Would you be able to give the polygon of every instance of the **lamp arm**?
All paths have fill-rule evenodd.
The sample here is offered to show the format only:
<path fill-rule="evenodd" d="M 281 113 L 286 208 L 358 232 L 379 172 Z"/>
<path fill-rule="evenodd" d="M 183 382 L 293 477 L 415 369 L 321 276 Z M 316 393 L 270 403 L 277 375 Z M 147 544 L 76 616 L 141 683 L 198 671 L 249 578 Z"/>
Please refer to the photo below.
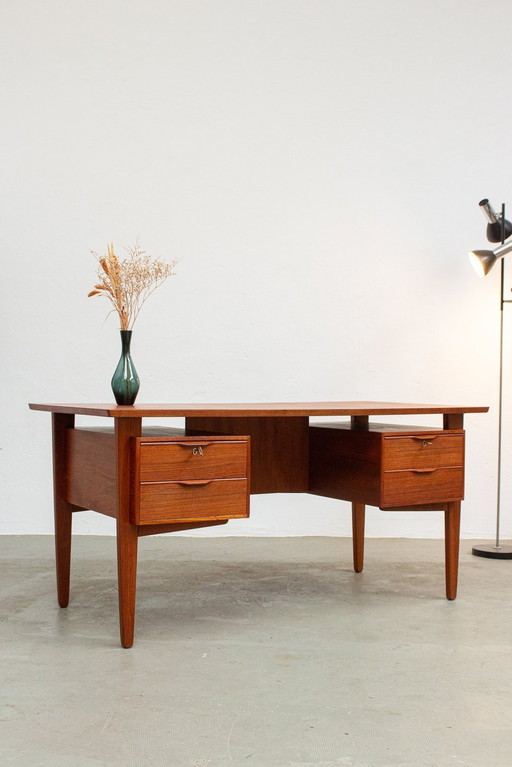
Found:
<path fill-rule="evenodd" d="M 512 241 L 506 241 L 494 249 L 493 253 L 497 259 L 502 259 L 506 255 L 512 251 Z"/>

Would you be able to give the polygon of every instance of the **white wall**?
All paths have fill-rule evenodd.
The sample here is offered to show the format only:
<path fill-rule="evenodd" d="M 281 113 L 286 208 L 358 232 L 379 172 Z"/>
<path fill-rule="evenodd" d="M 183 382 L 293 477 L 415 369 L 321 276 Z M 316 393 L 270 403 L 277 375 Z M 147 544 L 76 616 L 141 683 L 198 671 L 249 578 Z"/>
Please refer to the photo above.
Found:
<path fill-rule="evenodd" d="M 100 301 L 85 298 L 94 281 L 95 265 L 89 251 L 137 240 L 155 256 L 182 258 L 177 274 L 147 304 L 134 331 L 133 353 L 142 381 L 139 402 L 166 402 L 367 399 L 491 405 L 491 414 L 468 416 L 467 475 L 462 535 L 481 539 L 493 536 L 496 474 L 499 272 L 479 282 L 464 256 L 470 247 L 485 246 L 485 222 L 476 203 L 484 196 L 512 202 L 510 140 L 512 105 L 508 90 L 512 5 L 506 0 L 246 0 L 3 0 L 1 5 L 2 139 L 2 309 L 1 533 L 51 532 L 50 417 L 27 409 L 28 401 L 112 401 L 109 383 L 118 355 L 117 323 Z M 207 534 L 349 534 L 349 505 L 309 496 L 253 497 L 251 518 Z M 441 536 L 442 515 L 370 511 L 368 535 Z M 76 517 L 77 532 L 113 532 L 112 521 L 89 512 Z M 505 470 L 503 534 L 512 536 L 511 485 Z M 511 458 L 509 401 L 505 415 L 505 467 Z M 512 341 L 512 327 L 508 320 L 507 358 Z"/>

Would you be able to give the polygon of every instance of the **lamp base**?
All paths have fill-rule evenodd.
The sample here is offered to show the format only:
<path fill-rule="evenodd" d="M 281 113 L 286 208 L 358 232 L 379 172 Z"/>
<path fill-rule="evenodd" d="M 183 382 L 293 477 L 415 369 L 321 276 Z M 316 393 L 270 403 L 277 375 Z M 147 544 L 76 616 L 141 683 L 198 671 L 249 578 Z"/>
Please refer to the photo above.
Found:
<path fill-rule="evenodd" d="M 483 557 L 499 559 L 512 559 L 512 546 L 508 545 L 501 545 L 497 547 L 495 544 L 483 544 L 472 547 L 472 551 L 473 555 Z"/>

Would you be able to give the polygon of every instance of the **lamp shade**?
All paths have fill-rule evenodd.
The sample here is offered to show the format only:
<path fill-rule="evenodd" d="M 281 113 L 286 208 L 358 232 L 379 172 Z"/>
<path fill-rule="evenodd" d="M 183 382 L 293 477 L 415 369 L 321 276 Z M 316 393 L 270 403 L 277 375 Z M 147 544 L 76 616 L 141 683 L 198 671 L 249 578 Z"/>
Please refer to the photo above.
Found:
<path fill-rule="evenodd" d="M 489 273 L 496 262 L 497 261 L 508 253 L 512 251 L 512 243 L 505 243 L 493 251 L 491 250 L 477 250 L 469 252 L 469 256 L 472 266 L 480 277 L 484 277 Z"/>
<path fill-rule="evenodd" d="M 488 199 L 487 198 L 480 200 L 479 204 L 488 222 L 486 233 L 488 241 L 495 243 L 500 243 L 502 242 L 512 235 L 512 223 L 507 220 L 503 220 L 501 215 L 497 214 L 492 207 Z"/>

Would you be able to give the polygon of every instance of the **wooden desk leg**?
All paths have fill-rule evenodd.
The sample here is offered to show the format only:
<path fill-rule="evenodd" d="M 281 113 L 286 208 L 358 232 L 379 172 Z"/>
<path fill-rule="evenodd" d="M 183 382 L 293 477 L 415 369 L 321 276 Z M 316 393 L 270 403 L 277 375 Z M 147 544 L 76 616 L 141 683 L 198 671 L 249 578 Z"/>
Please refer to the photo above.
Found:
<path fill-rule="evenodd" d="M 71 548 L 72 518 L 72 505 L 66 501 L 66 433 L 68 429 L 74 428 L 74 415 L 52 413 L 53 465 L 55 545 L 57 590 L 58 604 L 63 608 L 68 606 L 69 600 Z"/>
<path fill-rule="evenodd" d="M 128 648 L 133 645 L 134 635 L 137 559 L 138 541 L 138 527 L 130 523 L 130 488 L 131 478 L 130 439 L 134 436 L 140 436 L 142 422 L 141 418 L 115 418 L 115 429 L 117 448 L 117 535 L 118 581 L 120 630 L 121 643 L 124 648 Z"/>
<path fill-rule="evenodd" d="M 355 572 L 362 572 L 364 560 L 364 544 L 365 522 L 365 504 L 352 502 L 352 521 L 353 543 L 353 559 Z"/>
<path fill-rule="evenodd" d="M 446 596 L 448 600 L 455 600 L 457 593 L 459 551 L 460 527 L 460 517 L 461 501 L 455 501 L 447 504 L 445 511 L 445 566 L 446 588 Z"/>
<path fill-rule="evenodd" d="M 136 588 L 138 541 L 137 527 L 118 519 L 117 526 L 118 587 L 119 601 L 120 635 L 121 643 L 124 648 L 129 648 L 133 645 L 134 637 Z"/>

